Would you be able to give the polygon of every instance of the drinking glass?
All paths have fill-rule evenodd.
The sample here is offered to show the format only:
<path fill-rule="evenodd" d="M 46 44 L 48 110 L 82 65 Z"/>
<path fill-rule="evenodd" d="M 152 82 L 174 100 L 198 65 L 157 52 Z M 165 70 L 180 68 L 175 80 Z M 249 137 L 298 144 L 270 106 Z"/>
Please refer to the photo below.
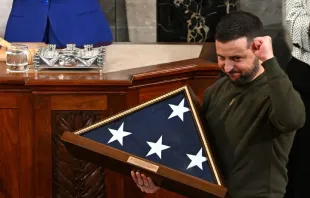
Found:
<path fill-rule="evenodd" d="M 13 44 L 9 46 L 8 46 L 6 50 L 6 59 L 7 71 L 10 72 L 24 72 L 28 71 L 28 61 L 29 57 L 28 52 L 29 50 L 27 45 L 19 44 Z"/>

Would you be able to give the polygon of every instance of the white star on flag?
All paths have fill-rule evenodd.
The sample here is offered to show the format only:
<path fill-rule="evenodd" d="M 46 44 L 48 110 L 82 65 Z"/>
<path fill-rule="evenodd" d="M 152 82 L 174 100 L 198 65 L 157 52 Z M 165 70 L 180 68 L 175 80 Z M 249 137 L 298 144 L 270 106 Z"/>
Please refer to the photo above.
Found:
<path fill-rule="evenodd" d="M 146 156 L 152 155 L 152 154 L 156 153 L 161 160 L 161 153 L 162 151 L 167 149 L 171 147 L 170 146 L 164 145 L 162 143 L 162 136 L 161 136 L 156 143 L 151 142 L 147 142 L 148 144 L 151 148 L 151 149 Z"/>
<path fill-rule="evenodd" d="M 178 116 L 183 122 L 183 119 L 184 113 L 190 111 L 189 108 L 184 107 L 184 97 L 183 99 L 179 104 L 178 106 L 171 104 L 169 104 L 169 105 L 173 111 L 169 117 L 168 119 L 172 118 L 176 116 Z"/>
<path fill-rule="evenodd" d="M 207 161 L 206 157 L 203 157 L 202 154 L 202 147 L 196 155 L 187 154 L 187 156 L 191 159 L 191 163 L 188 165 L 187 169 L 191 168 L 195 166 L 197 166 L 202 170 L 203 170 L 202 163 L 206 161 Z"/>
<path fill-rule="evenodd" d="M 124 131 L 123 129 L 124 127 L 124 121 L 119 128 L 120 129 L 116 130 L 108 128 L 110 132 L 111 132 L 113 136 L 112 137 L 109 141 L 108 143 L 110 143 L 116 140 L 123 146 L 123 139 L 124 137 L 129 135 L 132 134 L 132 133 Z"/>

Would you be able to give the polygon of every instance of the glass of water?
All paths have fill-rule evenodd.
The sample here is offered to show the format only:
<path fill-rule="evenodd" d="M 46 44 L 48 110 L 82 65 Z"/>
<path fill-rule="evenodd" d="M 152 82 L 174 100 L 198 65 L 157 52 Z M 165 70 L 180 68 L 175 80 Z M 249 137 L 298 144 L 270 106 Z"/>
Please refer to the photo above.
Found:
<path fill-rule="evenodd" d="M 8 46 L 6 50 L 6 59 L 7 71 L 10 72 L 24 72 L 28 71 L 28 58 L 29 60 L 28 53 L 28 46 L 21 44 L 13 44 L 9 46 Z"/>

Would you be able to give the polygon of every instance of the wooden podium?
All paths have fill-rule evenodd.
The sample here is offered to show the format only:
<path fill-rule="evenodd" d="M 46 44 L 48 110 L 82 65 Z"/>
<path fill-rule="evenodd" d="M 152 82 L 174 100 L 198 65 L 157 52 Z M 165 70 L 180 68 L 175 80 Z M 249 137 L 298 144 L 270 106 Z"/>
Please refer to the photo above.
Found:
<path fill-rule="evenodd" d="M 204 90 L 219 78 L 220 71 L 216 63 L 208 60 L 214 60 L 214 57 L 206 57 L 210 54 L 215 54 L 211 44 L 205 44 L 198 56 L 189 59 L 136 67 L 134 62 L 128 61 L 123 69 L 116 71 L 108 71 L 102 74 L 94 71 L 42 71 L 35 73 L 31 68 L 28 73 L 14 74 L 7 73 L 4 62 L 0 62 L 0 172 L 0 198 L 69 198 L 73 197 L 96 198 L 152 198 L 159 197 L 179 198 L 183 196 L 162 189 L 156 194 L 149 194 L 141 193 L 131 179 L 129 171 L 127 178 L 117 173 L 75 158 L 69 154 L 59 138 L 64 131 L 74 131 L 91 124 L 99 120 L 144 102 L 187 84 L 191 87 L 201 102 Z M 107 67 L 113 68 L 113 64 L 108 62 Z"/>

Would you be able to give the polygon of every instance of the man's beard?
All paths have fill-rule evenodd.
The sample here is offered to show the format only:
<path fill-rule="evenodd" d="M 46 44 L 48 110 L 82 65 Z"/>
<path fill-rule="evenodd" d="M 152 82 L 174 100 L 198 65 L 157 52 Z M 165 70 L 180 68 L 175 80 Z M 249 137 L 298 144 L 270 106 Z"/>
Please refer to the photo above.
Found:
<path fill-rule="evenodd" d="M 259 70 L 259 60 L 260 59 L 256 58 L 255 59 L 253 62 L 253 63 L 252 67 L 250 71 L 242 74 L 242 72 L 238 80 L 233 81 L 234 83 L 239 84 L 245 84 L 253 80 L 254 76 L 255 77 Z"/>

